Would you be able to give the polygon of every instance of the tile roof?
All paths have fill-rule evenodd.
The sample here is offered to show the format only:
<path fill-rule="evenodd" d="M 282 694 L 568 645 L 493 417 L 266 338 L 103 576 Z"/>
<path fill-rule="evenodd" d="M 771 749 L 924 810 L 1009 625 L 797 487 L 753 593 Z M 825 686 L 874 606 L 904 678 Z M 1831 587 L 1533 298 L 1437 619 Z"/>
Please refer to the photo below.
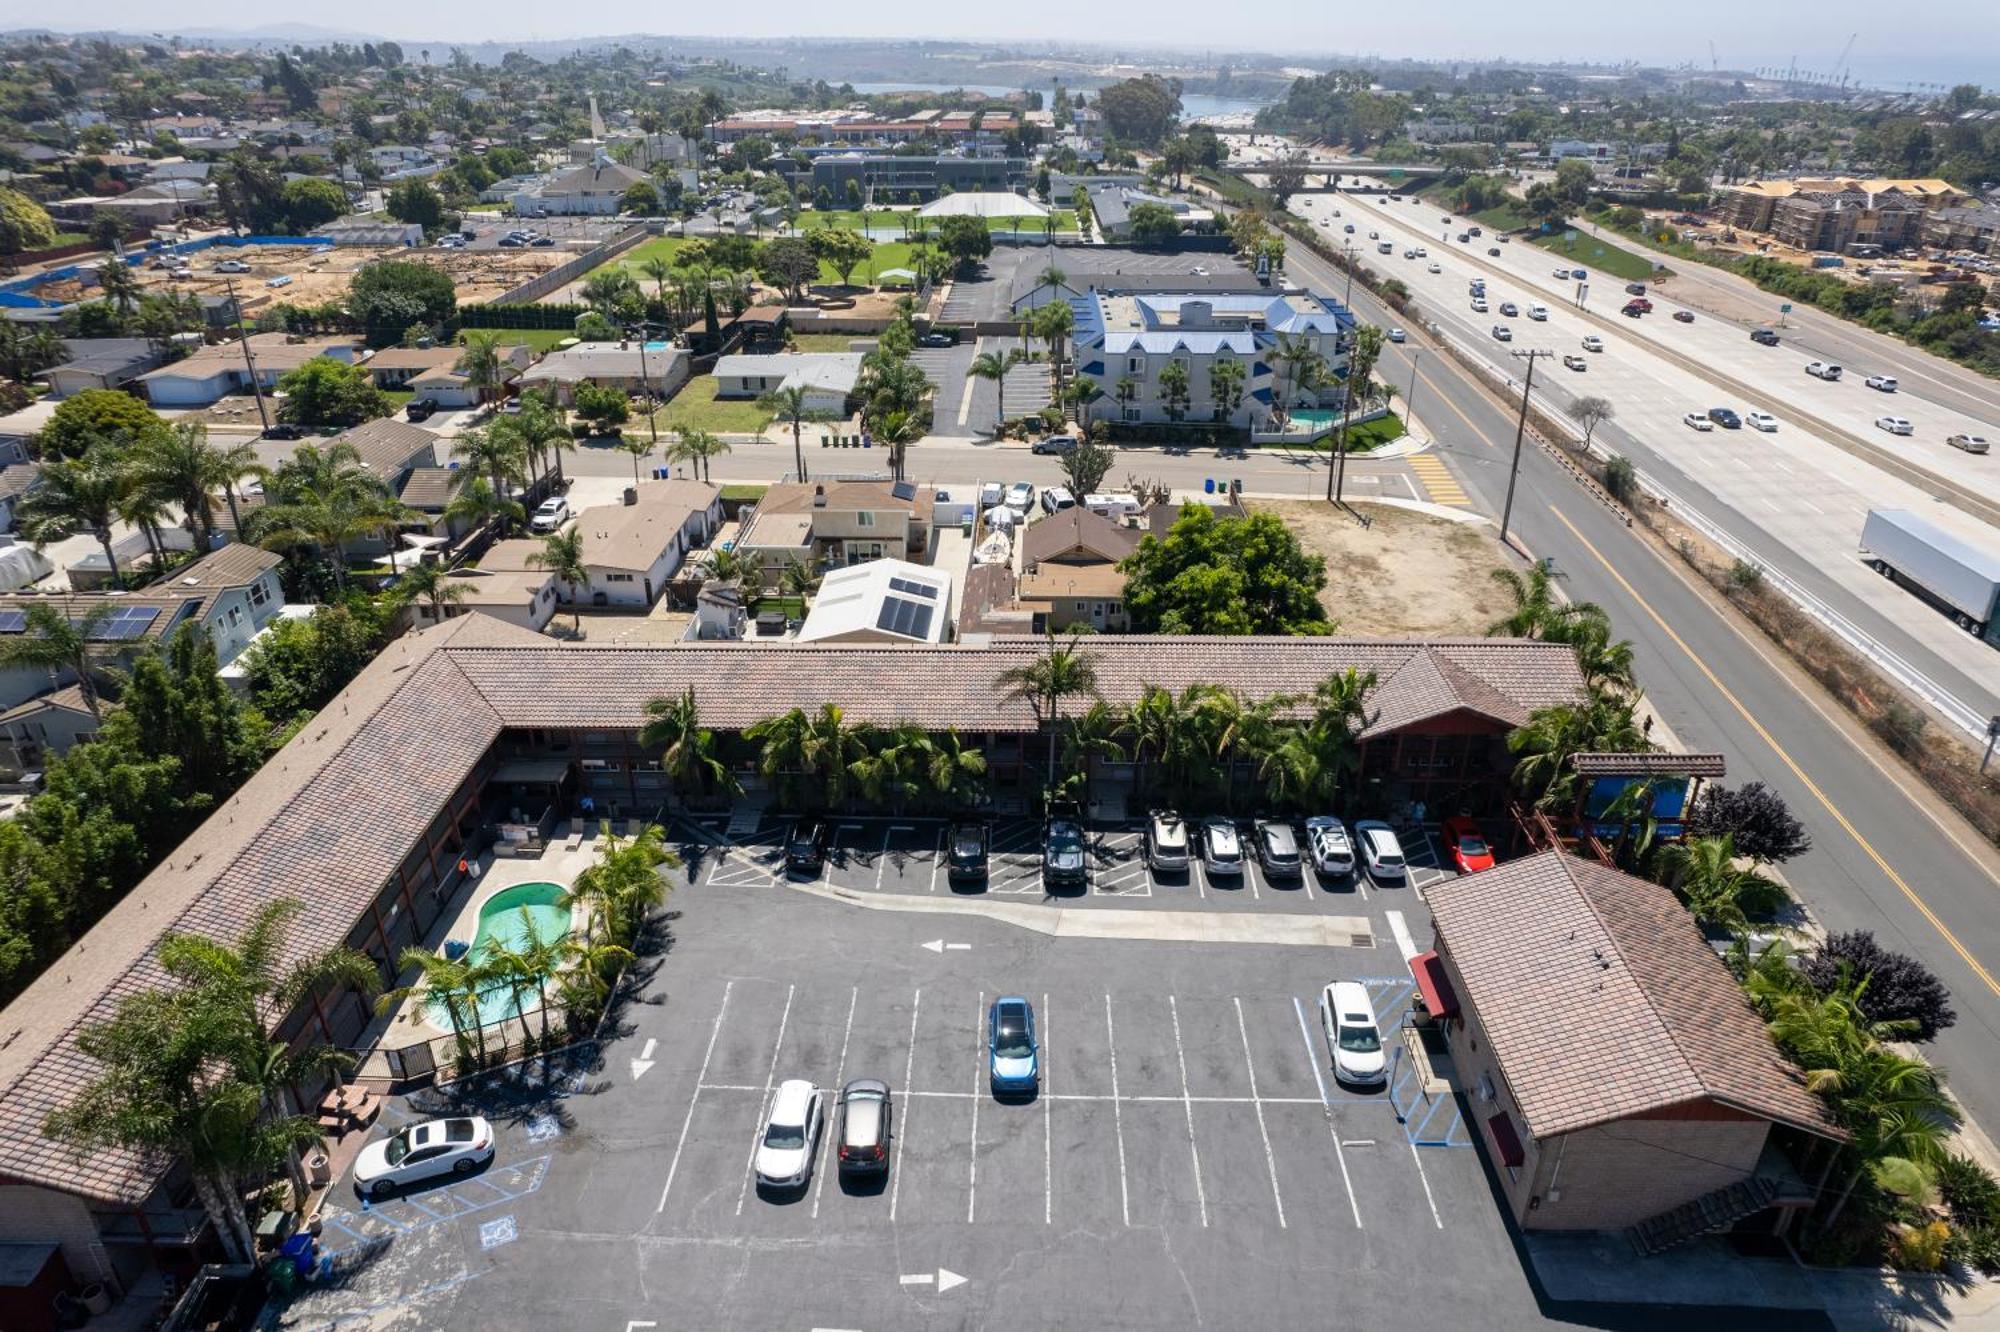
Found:
<path fill-rule="evenodd" d="M 1438 934 L 1461 981 L 1461 1001 L 1476 1015 L 1533 1137 L 1546 1138 L 1705 1098 L 1826 1136 L 1839 1137 L 1820 1098 L 1806 1088 L 1801 1074 L 1782 1059 L 1734 978 L 1672 893 L 1662 887 L 1556 849 L 1434 885 L 1426 893 Z"/>
<path fill-rule="evenodd" d="M 39 695 L 20 703 L 0 714 L 0 723 L 20 720 L 46 709 L 61 709 L 85 715 L 89 715 L 89 706 L 79 685 L 71 684 Z"/>
<path fill-rule="evenodd" d="M 606 569 L 639 571 L 649 568 L 673 542 L 692 514 L 708 510 L 719 498 L 719 488 L 711 484 L 680 479 L 646 482 L 636 486 L 637 503 L 589 507 L 577 515 L 576 528 L 582 532 L 585 563 Z"/>
<path fill-rule="evenodd" d="M 446 508 L 472 473 L 462 468 L 430 467 L 418 467 L 412 469 L 405 481 L 400 496 L 402 502 L 410 507 L 427 510 L 441 510 Z"/>
<path fill-rule="evenodd" d="M 436 346 L 428 348 L 386 348 L 376 353 L 366 364 L 365 368 L 371 372 L 386 370 L 427 370 L 439 367 L 449 368 L 455 365 L 463 354 L 463 349 L 455 346 Z"/>
<path fill-rule="evenodd" d="M 769 486 L 755 508 L 758 513 L 810 512 L 817 510 L 844 512 L 902 510 L 920 518 L 929 516 L 933 502 L 933 488 L 928 485 L 915 485 L 911 499 L 899 499 L 892 492 L 892 482 L 882 481 L 779 482 Z M 825 499 L 824 505 L 815 504 L 816 495 L 823 492 Z"/>
<path fill-rule="evenodd" d="M 0 469 L 0 500 L 10 500 L 25 495 L 39 478 L 40 468 L 38 463 L 15 463 Z"/>
<path fill-rule="evenodd" d="M 346 443 L 356 448 L 362 466 L 392 489 L 400 475 L 416 462 L 426 466 L 435 461 L 438 436 L 420 427 L 388 418 L 380 418 L 362 423 L 343 432 L 321 447 L 328 448 L 335 444 Z"/>
<path fill-rule="evenodd" d="M 264 573 L 282 563 L 282 555 L 243 542 L 232 542 L 175 571 L 165 586 L 170 590 L 193 589 L 217 590 L 248 587 Z"/>
<path fill-rule="evenodd" d="M 184 622 L 200 621 L 205 611 L 213 611 L 211 600 L 195 589 L 156 588 L 144 592 L 115 595 L 87 592 L 0 595 L 0 610 L 27 610 L 36 605 L 50 606 L 69 619 L 81 619 L 99 606 L 108 604 L 127 611 L 150 609 L 157 612 L 137 641 L 159 640 Z"/>

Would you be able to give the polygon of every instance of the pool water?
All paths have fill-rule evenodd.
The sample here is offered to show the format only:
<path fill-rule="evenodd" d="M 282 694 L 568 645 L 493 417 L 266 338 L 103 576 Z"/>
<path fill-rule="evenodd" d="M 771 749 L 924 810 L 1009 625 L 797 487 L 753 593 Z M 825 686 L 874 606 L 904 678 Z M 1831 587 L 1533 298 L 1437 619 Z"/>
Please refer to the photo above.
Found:
<path fill-rule="evenodd" d="M 475 966 L 490 960 L 500 950 L 518 948 L 528 943 L 531 929 L 544 942 L 566 938 L 570 932 L 571 912 L 559 903 L 565 889 L 552 882 L 530 882 L 503 889 L 480 908 L 477 930 L 466 961 Z M 525 987 L 517 997 L 510 985 L 498 984 L 481 991 L 477 1003 L 479 1025 L 486 1026 L 531 1010 L 539 1003 L 534 989 Z M 444 1004 L 434 1000 L 429 1007 L 430 1020 L 449 1031 L 450 1018 Z"/>
<path fill-rule="evenodd" d="M 1289 419 L 1295 423 L 1308 424 L 1315 426 L 1336 424 L 1340 418 L 1340 413 L 1329 409 L 1297 409 L 1289 413 Z"/>

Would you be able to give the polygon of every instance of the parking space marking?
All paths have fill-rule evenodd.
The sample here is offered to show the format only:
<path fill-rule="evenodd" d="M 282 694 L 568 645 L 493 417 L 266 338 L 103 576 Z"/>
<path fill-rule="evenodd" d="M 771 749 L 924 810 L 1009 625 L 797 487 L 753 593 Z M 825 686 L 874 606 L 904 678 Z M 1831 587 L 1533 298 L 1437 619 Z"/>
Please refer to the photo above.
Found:
<path fill-rule="evenodd" d="M 933 854 L 930 879 L 927 892 L 935 893 L 939 871 L 946 859 L 949 825 L 940 825 L 936 849 Z"/>
<path fill-rule="evenodd" d="M 1240 997 L 1232 997 L 1244 1051 L 1252 1101 L 1262 1140 L 1280 1228 L 1288 1228 L 1285 1216 L 1273 1152 L 1263 1112 L 1263 1103 L 1258 1091 L 1255 1069 Z"/>
<path fill-rule="evenodd" d="M 975 1026 L 976 1048 L 973 1108 L 970 1138 L 967 1224 L 973 1223 L 976 1210 L 978 1119 L 980 1101 L 984 1099 L 979 1093 L 983 1071 L 981 1067 L 985 1057 L 985 1043 L 981 1029 L 985 1022 L 985 1004 L 983 989 L 980 993 Z"/>
<path fill-rule="evenodd" d="M 1442 1230 L 1442 1221 L 1428 1180 L 1428 1176 L 1414 1141 L 1409 1141 L 1407 1144 L 1420 1177 L 1431 1214 L 1436 1228 Z"/>
<path fill-rule="evenodd" d="M 663 1213 L 671 1190 L 712 1056 L 727 1011 L 734 981 L 726 982 L 721 1003 L 697 1077 L 656 1212 Z"/>
<path fill-rule="evenodd" d="M 1405 961 L 1415 958 L 1419 952 L 1414 942 L 1402 912 L 1395 910 L 1388 910 L 1385 914 L 1391 931 L 1396 940 L 1399 949 Z"/>
<path fill-rule="evenodd" d="M 796 982 L 788 987 L 788 992 L 763 1091 L 762 1107 L 768 1110 L 775 1081 L 775 1073 L 781 1054 L 791 1006 L 795 995 Z M 745 1164 L 743 1177 L 740 1185 L 736 1214 L 740 1217 L 747 1196 L 750 1176 L 753 1170 L 757 1147 L 762 1131 L 761 1115 L 753 1134 L 752 1144 Z"/>
<path fill-rule="evenodd" d="M 1363 1228 L 1358 1205 L 1332 1109 L 1332 1102 L 1328 1094 L 1317 1051 L 1314 1046 L 1302 1002 L 1294 995 L 1294 1005 L 1307 1055 L 1326 1110 L 1327 1121 L 1357 1229 Z"/>
<path fill-rule="evenodd" d="M 910 1118 L 914 1057 L 921 997 L 921 988 L 914 991 L 912 1012 L 910 1042 L 906 1059 L 904 1087 L 903 1136 L 907 1137 Z M 896 1219 L 900 1188 L 900 1181 L 904 1171 L 899 1168 L 893 1171 L 889 1219 L 893 1223 Z"/>
<path fill-rule="evenodd" d="M 902 825 L 892 824 L 884 829 L 882 846 L 878 859 L 875 887 L 878 892 L 883 889 L 883 876 L 889 861 L 892 840 L 896 833 L 913 833 L 918 830 L 912 825 Z"/>
<path fill-rule="evenodd" d="M 1176 997 L 1168 995 L 1182 1090 L 1182 1096 L 1201 1221 L 1204 1228 L 1209 1225 L 1205 1192 L 1201 1174 L 1200 1157 L 1196 1137 L 1178 1014 Z"/>
<path fill-rule="evenodd" d="M 1045 1224 L 1052 1224 L 1052 1107 L 1054 1095 L 1050 1073 L 1049 996 L 1044 991 L 1041 1015 L 1041 1033 L 1042 1051 L 1041 1068 L 1045 1129 Z"/>
<path fill-rule="evenodd" d="M 845 1059 L 847 1055 L 858 997 L 858 986 L 851 987 L 850 1006 L 843 1034 L 843 1041 L 837 1065 L 836 1077 L 833 1084 L 835 1097 L 839 1095 L 839 1090 L 843 1084 Z M 817 1218 L 827 1170 L 823 1166 L 817 1172 L 811 1216 Z M 822 1133 L 823 1139 L 831 1139 L 831 1133 Z M 832 1148 L 827 1147 L 827 1154 L 831 1156 Z"/>
<path fill-rule="evenodd" d="M 1111 997 L 1108 991 L 1105 996 L 1105 1010 L 1114 1114 L 1120 1178 L 1122 1214 L 1125 1226 L 1130 1226 L 1129 1192 L 1124 1141 L 1122 1131 L 1122 1113 L 1120 1104 L 1115 1035 L 1113 1024 Z"/>

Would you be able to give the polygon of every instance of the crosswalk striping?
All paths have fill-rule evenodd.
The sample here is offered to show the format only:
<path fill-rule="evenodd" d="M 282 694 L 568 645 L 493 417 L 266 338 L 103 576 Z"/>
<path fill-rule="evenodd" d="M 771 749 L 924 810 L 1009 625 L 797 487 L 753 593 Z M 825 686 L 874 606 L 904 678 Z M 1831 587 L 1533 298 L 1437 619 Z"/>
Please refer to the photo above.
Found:
<path fill-rule="evenodd" d="M 1417 480 L 1433 502 L 1460 507 L 1471 507 L 1470 498 L 1443 462 L 1434 456 L 1425 454 L 1409 458 L 1409 465 Z"/>

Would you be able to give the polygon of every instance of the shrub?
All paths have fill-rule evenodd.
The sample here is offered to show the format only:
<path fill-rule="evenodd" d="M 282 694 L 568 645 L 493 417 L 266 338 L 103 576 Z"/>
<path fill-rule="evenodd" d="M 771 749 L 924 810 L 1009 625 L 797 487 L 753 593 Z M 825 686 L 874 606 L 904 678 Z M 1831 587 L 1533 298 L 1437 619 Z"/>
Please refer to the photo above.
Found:
<path fill-rule="evenodd" d="M 1604 473 L 1605 489 L 1618 501 L 1629 506 L 1637 498 L 1638 488 L 1635 469 L 1629 459 L 1621 455 L 1614 455 L 1606 463 Z"/>
<path fill-rule="evenodd" d="M 1819 948 L 1803 960 L 1803 971 L 1810 984 L 1823 995 L 1841 985 L 1843 972 L 1855 981 L 1865 982 L 1858 1001 L 1863 1014 L 1872 1022 L 1909 1024 L 1910 1038 L 1926 1042 L 1956 1022 L 1946 986 L 1916 958 L 1883 948 L 1868 930 L 1831 934 Z"/>
<path fill-rule="evenodd" d="M 1763 572 L 1760 566 L 1739 559 L 1733 562 L 1728 575 L 1731 585 L 1746 592 L 1755 590 L 1762 585 Z"/>
<path fill-rule="evenodd" d="M 1901 1225 L 1895 1229 L 1891 1242 L 1891 1256 L 1900 1268 L 1918 1272 L 1937 1272 L 1942 1265 L 1953 1233 L 1951 1227 L 1941 1220 L 1933 1220 L 1921 1226 Z"/>
<path fill-rule="evenodd" d="M 1965 1231 L 1984 1226 L 2000 1226 L 2000 1182 L 1979 1163 L 1963 1155 L 1953 1154 L 1946 1156 L 1936 1167 L 1936 1180 L 1940 1199 L 1946 1207 L 1954 1223 Z"/>

